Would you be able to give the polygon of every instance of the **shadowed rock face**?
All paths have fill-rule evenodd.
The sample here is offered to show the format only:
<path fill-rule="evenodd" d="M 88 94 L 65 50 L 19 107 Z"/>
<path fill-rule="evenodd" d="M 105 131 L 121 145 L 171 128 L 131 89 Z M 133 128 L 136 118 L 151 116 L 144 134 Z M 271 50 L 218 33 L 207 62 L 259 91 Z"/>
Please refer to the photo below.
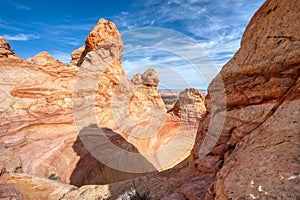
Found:
<path fill-rule="evenodd" d="M 300 46 L 299 19 L 300 2 L 296 0 L 286 1 L 269 0 L 257 11 L 247 27 L 241 42 L 241 47 L 231 60 L 224 66 L 220 73 L 209 85 L 206 103 L 209 115 L 200 123 L 197 139 L 191 159 L 191 163 L 195 168 L 195 173 L 201 177 L 204 173 L 216 174 L 209 188 L 205 187 L 199 188 L 195 191 L 189 192 L 188 188 L 199 186 L 200 182 L 186 183 L 186 189 L 179 190 L 188 199 L 197 199 L 189 193 L 199 194 L 207 199 L 275 199 L 279 198 L 286 199 L 297 199 L 300 193 L 299 182 L 300 166 L 299 162 L 300 154 L 299 147 L 300 137 L 299 133 L 300 127 L 299 119 L 300 91 Z M 211 125 L 215 131 L 209 131 L 209 122 L 215 122 Z M 203 149 L 210 149 L 209 154 L 203 155 Z M 223 85 L 219 84 L 222 77 Z M 225 124 L 220 122 L 225 118 Z M 226 99 L 222 98 L 226 93 Z"/>
<path fill-rule="evenodd" d="M 139 154 L 137 150 L 133 145 L 129 143 L 120 135 L 109 129 L 105 128 L 100 128 L 96 125 L 83 128 L 80 132 L 76 140 L 73 145 L 74 150 L 80 158 L 76 165 L 76 168 L 74 169 L 70 178 L 70 184 L 77 186 L 87 185 L 106 184 L 117 182 L 123 180 L 130 179 L 144 175 L 140 173 L 126 173 L 112 168 L 101 162 L 94 157 L 88 149 L 86 149 L 85 145 L 93 146 L 94 150 L 93 153 L 98 152 L 110 151 L 110 150 L 106 141 L 107 139 L 117 148 L 121 149 L 125 151 L 134 153 Z M 141 155 L 139 162 L 135 163 L 137 165 L 148 165 L 148 168 L 152 168 L 154 172 L 155 171 L 154 167 L 144 158 Z M 126 160 L 120 160 L 118 164 L 121 165 L 127 165 Z M 114 156 L 112 152 L 108 152 L 112 158 Z M 82 141 L 85 141 L 84 145 Z"/>

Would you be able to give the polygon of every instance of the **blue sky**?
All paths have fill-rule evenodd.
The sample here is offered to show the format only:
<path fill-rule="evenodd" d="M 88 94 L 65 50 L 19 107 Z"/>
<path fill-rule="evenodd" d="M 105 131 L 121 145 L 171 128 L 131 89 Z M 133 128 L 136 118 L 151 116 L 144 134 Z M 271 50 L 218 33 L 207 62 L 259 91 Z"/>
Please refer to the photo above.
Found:
<path fill-rule="evenodd" d="M 244 29 L 255 12 L 264 2 L 263 0 L 253 0 L 249 1 L 239 0 L 110 0 L 103 1 L 99 0 L 86 1 L 72 0 L 49 1 L 34 0 L 2 0 L 0 10 L 0 35 L 7 39 L 16 53 L 24 59 L 31 57 L 42 51 L 47 51 L 57 59 L 67 63 L 70 59 L 71 52 L 84 44 L 85 38 L 99 18 L 105 18 L 115 23 L 123 36 L 124 34 L 125 54 L 123 58 L 123 65 L 128 75 L 137 72 L 141 72 L 148 67 L 163 69 L 159 74 L 162 80 L 168 80 L 160 86 L 167 88 L 169 87 L 180 88 L 190 86 L 200 88 L 204 88 L 217 72 L 233 55 L 238 49 Z M 149 32 L 160 36 L 152 40 L 152 44 L 140 44 L 151 48 L 126 51 L 127 47 L 132 47 L 130 42 L 144 41 L 143 36 L 149 37 Z M 194 55 L 187 58 L 180 53 L 169 49 L 184 49 L 180 41 L 188 39 L 191 47 L 188 52 Z M 204 65 L 212 68 L 207 67 L 205 72 L 202 71 L 198 74 L 191 69 L 198 63 L 203 63 L 207 57 L 211 60 Z M 164 40 L 170 39 L 172 33 L 180 37 L 172 39 L 172 43 L 166 45 L 174 45 L 167 49 L 161 48 L 159 39 Z M 196 54 L 195 48 L 203 50 L 201 54 Z M 189 59 L 195 56 L 199 58 L 198 62 Z M 130 37 L 139 39 L 131 41 Z M 166 73 L 168 69 L 174 73 Z M 200 57 L 204 55 L 205 59 Z M 145 27 L 147 29 L 139 29 Z"/>

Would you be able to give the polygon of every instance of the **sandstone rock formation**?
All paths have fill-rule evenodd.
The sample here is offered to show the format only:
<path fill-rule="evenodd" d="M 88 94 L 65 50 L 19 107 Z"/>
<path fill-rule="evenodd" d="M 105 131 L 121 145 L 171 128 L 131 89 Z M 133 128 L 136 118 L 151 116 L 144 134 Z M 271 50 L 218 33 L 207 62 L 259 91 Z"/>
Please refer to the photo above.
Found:
<path fill-rule="evenodd" d="M 85 48 L 85 46 L 83 46 L 77 49 L 72 52 L 71 57 L 72 58 L 70 62 L 70 65 L 75 65 L 77 66 L 83 52 Z"/>
<path fill-rule="evenodd" d="M 0 37 L 0 58 L 8 58 L 20 60 L 22 59 L 18 57 L 19 56 L 16 56 L 14 52 L 11 48 L 8 42 L 1 36 Z"/>
<path fill-rule="evenodd" d="M 179 93 L 179 98 L 176 102 L 174 106 L 170 111 L 181 118 L 181 120 L 186 121 L 192 123 L 198 123 L 200 120 L 205 114 L 206 110 L 204 102 L 204 98 L 203 96 L 197 89 L 193 88 L 188 88 L 183 91 Z"/>
<path fill-rule="evenodd" d="M 247 27 L 241 42 L 241 47 L 231 60 L 223 67 L 219 75 L 210 83 L 206 100 L 208 115 L 200 124 L 198 135 L 193 153 L 190 159 L 192 164 L 195 168 L 195 174 L 200 177 L 206 174 L 210 174 L 214 177 L 208 182 L 212 182 L 210 186 L 198 187 L 201 180 L 188 183 L 179 191 L 187 199 L 298 199 L 300 194 L 299 182 L 300 166 L 299 162 L 300 154 L 299 147 L 300 137 L 299 132 L 300 78 L 300 48 L 299 19 L 300 2 L 295 0 L 289 1 L 267 0 L 256 13 Z M 189 189 L 191 185 L 198 189 L 192 193 L 199 196 L 191 196 Z"/>
<path fill-rule="evenodd" d="M 111 182 L 132 177 L 130 173 L 120 173 L 98 162 L 89 149 L 84 149 L 83 144 L 89 143 L 92 150 L 104 152 L 110 144 L 133 153 L 139 152 L 144 158 L 143 164 L 148 164 L 158 170 L 175 167 L 162 173 L 155 172 L 133 179 L 138 189 L 150 188 L 153 199 L 187 199 L 298 199 L 300 193 L 299 182 L 300 178 L 299 149 L 300 62 L 299 17 L 300 3 L 296 0 L 284 1 L 268 0 L 257 12 L 250 22 L 243 36 L 240 49 L 235 55 L 223 68 L 218 76 L 210 84 L 205 101 L 207 111 L 200 121 L 195 146 L 193 140 L 193 133 L 195 126 L 181 121 L 179 117 L 165 114 L 163 109 L 153 101 L 148 99 L 149 94 L 156 94 L 156 78 L 151 71 L 151 76 L 144 85 L 142 74 L 134 76 L 133 81 L 128 80 L 121 65 L 121 55 L 123 47 L 119 33 L 113 33 L 114 25 L 101 19 L 87 39 L 85 50 L 79 50 L 70 66 L 62 65 L 53 71 L 38 61 L 24 61 L 15 56 L 5 41 L 1 41 L 1 51 L 10 52 L 2 54 L 0 65 L 0 143 L 1 147 L 0 164 L 6 167 L 9 174 L 5 172 L 0 175 L 0 194 L 9 195 L 7 187 L 21 199 L 110 199 L 114 199 L 132 186 L 132 180 L 101 186 L 84 186 L 79 188 L 46 179 L 51 173 L 56 173 L 64 183 L 70 183 L 72 179 L 77 186 L 90 181 L 94 184 L 99 183 L 99 177 L 108 174 Z M 178 161 L 185 160 L 194 144 L 194 148 L 189 159 L 193 172 L 187 169 L 187 160 L 178 165 Z M 168 160 L 173 151 L 185 152 L 172 162 Z M 97 139 L 105 136 L 111 143 L 98 143 Z M 153 118 L 155 123 L 165 120 L 162 125 L 149 126 Z M 156 137 L 147 137 L 154 129 Z M 76 127 L 82 130 L 78 138 Z M 182 149 L 182 144 L 189 144 L 188 148 Z M 120 163 L 124 163 L 125 157 L 121 157 Z M 71 174 L 75 169 L 79 175 Z M 76 126 L 72 119 L 75 114 Z M 64 74 L 58 73 L 62 70 L 66 70 Z M 70 100 L 74 101 L 73 108 Z"/>
<path fill-rule="evenodd" d="M 78 50 L 73 54 L 73 61 L 68 66 L 54 59 L 48 53 L 43 52 L 27 60 L 18 59 L 5 40 L 1 40 L 3 48 L 9 52 L 9 56 L 1 56 L 0 69 L 0 130 L 1 166 L 6 167 L 12 178 L 7 183 L 13 185 L 29 199 L 38 199 L 47 196 L 51 199 L 56 199 L 63 194 L 75 188 L 71 186 L 56 184 L 50 189 L 45 188 L 48 182 L 44 180 L 52 174 L 60 178 L 61 182 L 80 186 L 84 184 L 103 184 L 115 182 L 140 176 L 149 171 L 169 169 L 187 158 L 194 144 L 195 126 L 190 127 L 182 123 L 178 117 L 167 114 L 163 103 L 157 89 L 158 79 L 156 72 L 152 70 L 147 71 L 143 75 L 141 84 L 136 85 L 129 81 L 121 65 L 121 59 L 123 47 L 120 35 L 113 24 L 105 20 L 101 19 L 87 38 L 85 47 Z M 168 188 L 169 192 L 173 191 L 176 185 L 162 182 L 156 185 Z M 129 152 L 137 156 L 138 160 L 131 160 L 119 152 Z M 116 162 L 107 164 L 97 156 L 102 156 L 104 152 L 110 162 Z M 29 190 L 40 184 L 44 185 L 32 195 Z M 112 164 L 119 166 L 126 166 L 122 170 L 114 168 Z M 134 173 L 128 166 L 139 167 Z M 182 183 L 185 178 L 180 177 L 178 182 Z M 153 193 L 161 197 L 163 193 Z M 150 179 L 156 179 L 150 174 Z"/>
<path fill-rule="evenodd" d="M 154 107 L 163 111 L 164 112 L 166 112 L 165 106 L 163 101 L 161 95 L 158 90 L 158 86 L 159 80 L 157 72 L 152 68 L 151 68 L 147 70 L 142 74 L 138 73 L 133 76 L 131 80 L 131 82 L 135 85 L 133 86 L 135 91 L 136 92 L 142 95 L 138 95 L 144 99 L 142 101 L 146 103 L 151 101 L 151 103 L 146 106 L 153 107 Z"/>
<path fill-rule="evenodd" d="M 63 183 L 72 183 L 78 185 L 92 183 L 108 183 L 134 177 L 138 175 L 125 173 L 109 168 L 97 160 L 91 155 L 85 153 L 83 148 L 79 149 L 73 145 L 81 141 L 78 137 L 77 129 L 74 123 L 73 115 L 72 98 L 77 98 L 77 103 L 81 99 L 73 93 L 73 88 L 76 83 L 76 75 L 79 69 L 77 66 L 68 66 L 54 59 L 46 52 L 41 53 L 32 58 L 25 61 L 13 59 L 15 56 L 11 50 L 11 56 L 2 58 L 0 66 L 1 92 L 0 116 L 1 120 L 0 142 L 1 146 L 5 147 L 5 151 L 1 151 L 1 161 L 1 165 L 6 167 L 9 172 L 23 171 L 23 172 L 37 176 L 46 177 L 53 173 L 60 177 Z M 120 64 L 120 60 L 117 60 L 112 68 L 107 68 L 102 77 L 103 81 L 98 93 L 103 95 L 97 98 L 105 98 L 112 93 L 113 82 L 120 76 L 124 76 L 124 72 Z M 105 121 L 107 113 L 112 111 L 103 112 L 108 102 L 99 101 L 98 107 L 102 109 L 103 117 L 100 114 L 100 125 L 110 127 Z M 122 146 L 129 144 L 125 140 L 117 137 L 112 137 L 113 142 L 121 141 Z M 99 168 L 85 168 L 81 163 L 90 162 L 91 165 Z M 6 41 L 3 43 L 5 47 L 10 47 Z M 85 161 L 79 156 L 86 156 Z M 98 81 L 99 76 L 93 79 Z M 82 176 L 84 171 L 86 176 Z"/>
<path fill-rule="evenodd" d="M 84 50 L 81 54 L 80 58 L 77 65 L 81 65 L 86 54 L 95 49 L 99 47 L 97 46 L 105 41 L 106 45 L 113 44 L 118 44 L 122 46 L 122 50 L 123 50 L 123 46 L 121 36 L 117 29 L 117 28 L 113 23 L 101 18 L 98 22 L 97 24 L 92 30 L 87 37 L 85 42 L 85 46 Z M 107 50 L 101 53 L 109 53 Z M 108 56 L 108 54 L 101 54 L 104 56 Z"/>

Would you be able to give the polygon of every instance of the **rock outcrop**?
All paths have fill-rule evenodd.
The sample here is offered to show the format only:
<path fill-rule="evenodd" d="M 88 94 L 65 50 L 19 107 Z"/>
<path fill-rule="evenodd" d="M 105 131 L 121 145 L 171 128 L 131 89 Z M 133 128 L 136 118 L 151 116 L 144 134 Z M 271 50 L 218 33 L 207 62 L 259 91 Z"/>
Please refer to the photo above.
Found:
<path fill-rule="evenodd" d="M 186 121 L 190 123 L 199 123 L 200 119 L 204 116 L 206 112 L 206 108 L 204 102 L 204 98 L 203 96 L 197 89 L 193 88 L 188 88 L 183 91 L 179 93 L 179 98 L 176 102 L 172 109 L 169 111 L 180 117 L 182 121 Z"/>
<path fill-rule="evenodd" d="M 139 192 L 141 192 L 149 190 L 152 199 L 160 199 L 167 194 L 171 193 L 191 177 L 191 172 L 187 167 L 188 162 L 184 162 L 174 168 L 175 169 L 168 170 L 162 173 L 152 173 L 148 175 L 133 179 L 104 185 L 87 185 L 79 187 L 74 186 L 61 183 L 61 182 L 41 177 L 34 176 L 22 173 L 12 173 L 6 174 L 6 178 L 5 185 L 1 185 L 0 181 L 0 198 L 3 198 L 2 194 L 7 196 L 13 194 L 12 198 L 16 198 L 29 200 L 44 199 L 54 200 L 61 199 L 71 199 L 84 200 L 88 199 L 93 200 L 99 199 L 104 200 L 117 199 L 122 194 L 134 188 Z M 179 174 L 175 174 L 175 172 L 182 172 Z"/>
<path fill-rule="evenodd" d="M 75 50 L 71 53 L 71 58 L 72 58 L 70 62 L 70 65 L 73 65 L 78 66 L 78 63 L 84 50 L 85 50 L 85 46 L 83 46 Z"/>
<path fill-rule="evenodd" d="M 20 61 L 22 59 L 17 56 L 16 56 L 14 52 L 11 48 L 8 42 L 1 36 L 0 37 L 0 59 L 3 58 L 8 58 L 18 60 Z"/>
<path fill-rule="evenodd" d="M 142 101 L 146 103 L 148 102 L 147 106 L 152 107 L 154 107 L 163 111 L 163 112 L 167 112 L 161 95 L 158 90 L 158 86 L 159 80 L 157 72 L 152 68 L 151 68 L 147 70 L 142 74 L 138 73 L 133 76 L 131 80 L 132 84 L 133 82 L 135 92 L 139 93 L 142 98 L 143 98 Z"/>
<path fill-rule="evenodd" d="M 123 49 L 123 45 L 120 33 L 118 32 L 117 27 L 113 23 L 101 18 L 98 22 L 97 24 L 92 30 L 87 37 L 85 43 L 85 47 L 82 53 L 78 62 L 78 65 L 81 65 L 85 56 L 91 51 L 97 49 L 100 43 L 101 44 L 106 43 L 106 45 L 114 44 L 118 44 L 122 46 L 122 51 Z M 104 51 L 101 53 L 108 53 L 108 51 Z M 103 54 L 103 56 L 108 56 L 107 54 Z"/>
<path fill-rule="evenodd" d="M 210 83 L 205 101 L 208 109 L 208 115 L 200 124 L 197 138 L 191 158 L 191 163 L 195 168 L 195 175 L 210 174 L 214 176 L 209 187 L 205 186 L 199 188 L 201 180 L 185 184 L 186 188 L 179 191 L 188 199 L 298 199 L 300 194 L 299 182 L 300 166 L 299 162 L 300 154 L 299 147 L 300 137 L 299 133 L 300 127 L 299 119 L 300 91 L 300 48 L 299 19 L 300 2 L 296 0 L 287 1 L 267 0 L 256 13 L 247 27 L 241 42 L 241 47 L 231 60 L 223 67 L 219 75 Z M 201 198 L 190 196 L 189 189 L 192 185 L 197 188 L 197 192 Z"/>

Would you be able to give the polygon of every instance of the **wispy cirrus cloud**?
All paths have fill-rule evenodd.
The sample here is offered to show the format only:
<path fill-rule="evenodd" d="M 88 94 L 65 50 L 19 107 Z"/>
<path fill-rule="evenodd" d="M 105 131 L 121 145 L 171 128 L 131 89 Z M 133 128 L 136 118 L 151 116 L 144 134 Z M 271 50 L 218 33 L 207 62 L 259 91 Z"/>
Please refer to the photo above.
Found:
<path fill-rule="evenodd" d="M 95 24 L 89 23 L 85 23 L 81 24 L 59 24 L 53 25 L 53 28 L 63 30 L 69 30 L 80 31 L 84 30 L 86 31 L 90 31 Z"/>
<path fill-rule="evenodd" d="M 23 3 L 21 3 L 15 0 L 4 0 L 4 3 L 8 4 L 8 5 L 18 9 L 21 10 L 27 11 L 31 11 L 31 8 L 25 4 Z"/>
<path fill-rule="evenodd" d="M 138 27 L 152 26 L 168 28 L 181 32 L 197 40 L 201 46 L 205 49 L 219 67 L 223 66 L 239 48 L 242 34 L 247 24 L 254 13 L 265 0 L 258 0 L 245 2 L 238 0 L 189 0 L 185 1 L 175 0 L 169 0 L 167 1 L 144 1 L 137 4 L 141 8 L 139 13 L 131 13 L 121 14 L 115 17 L 117 25 L 122 29 L 130 29 L 131 26 Z"/>
<path fill-rule="evenodd" d="M 123 41 L 125 45 L 123 57 L 123 66 L 129 77 L 138 72 L 140 73 L 150 67 L 155 68 L 158 73 L 161 80 L 160 88 L 163 84 L 165 88 L 182 89 L 187 87 L 206 88 L 208 84 L 217 73 L 218 71 L 207 54 L 202 48 L 196 40 L 181 33 L 173 30 L 162 28 L 149 27 L 147 28 L 136 29 L 123 32 Z"/>
<path fill-rule="evenodd" d="M 3 29 L 1 30 L 10 31 L 22 31 L 22 29 L 16 27 L 6 21 L 2 20 L 0 16 L 0 30 Z"/>
<path fill-rule="evenodd" d="M 27 6 L 24 4 L 16 4 L 13 6 L 21 10 L 31 11 L 31 8 Z"/>
<path fill-rule="evenodd" d="M 27 34 L 19 33 L 21 34 L 10 35 L 4 34 L 3 36 L 6 40 L 15 41 L 26 41 L 30 40 L 39 39 L 40 37 L 40 35 L 32 34 Z"/>

